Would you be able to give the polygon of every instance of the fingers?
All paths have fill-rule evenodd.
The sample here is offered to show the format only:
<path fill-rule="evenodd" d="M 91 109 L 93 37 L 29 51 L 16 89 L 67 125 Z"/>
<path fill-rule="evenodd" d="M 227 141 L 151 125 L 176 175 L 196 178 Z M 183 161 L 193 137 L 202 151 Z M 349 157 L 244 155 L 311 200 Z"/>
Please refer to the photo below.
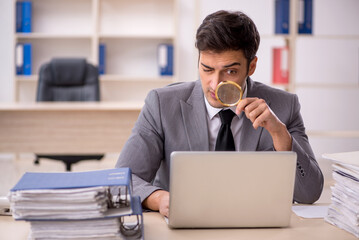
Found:
<path fill-rule="evenodd" d="M 164 216 L 169 217 L 169 194 L 168 192 L 164 192 L 161 197 L 160 199 L 159 206 L 159 210 L 160 214 L 162 214 Z"/>
<path fill-rule="evenodd" d="M 264 127 L 264 123 L 270 118 L 272 113 L 269 108 L 265 101 L 265 100 L 257 98 L 246 98 L 242 100 L 241 100 L 237 106 L 236 112 L 238 114 L 243 111 L 248 119 L 252 122 L 254 128 L 256 129 L 260 126 Z"/>

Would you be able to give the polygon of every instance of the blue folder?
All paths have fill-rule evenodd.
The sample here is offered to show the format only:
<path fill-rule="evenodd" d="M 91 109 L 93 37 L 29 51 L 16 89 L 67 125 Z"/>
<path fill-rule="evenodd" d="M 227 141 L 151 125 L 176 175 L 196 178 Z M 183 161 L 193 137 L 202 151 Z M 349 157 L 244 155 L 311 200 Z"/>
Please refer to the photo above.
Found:
<path fill-rule="evenodd" d="M 288 34 L 289 32 L 289 0 L 275 0 L 275 33 L 278 34 Z"/>
<path fill-rule="evenodd" d="M 99 47 L 99 64 L 98 66 L 99 70 L 99 74 L 101 75 L 105 74 L 106 64 L 106 45 L 104 44 L 100 44 Z"/>
<path fill-rule="evenodd" d="M 23 48 L 24 54 L 24 61 L 23 59 L 24 66 L 24 70 L 23 68 L 24 75 L 31 75 L 32 73 L 32 47 L 31 43 L 25 43 L 23 44 L 24 50 Z"/>
<path fill-rule="evenodd" d="M 173 45 L 171 44 L 160 44 L 158 47 L 158 59 L 159 71 L 161 76 L 172 76 L 173 74 Z"/>
<path fill-rule="evenodd" d="M 52 172 L 48 173 L 34 172 L 29 172 L 25 173 L 19 181 L 11 190 L 12 191 L 26 190 L 45 189 L 61 189 L 80 188 L 102 186 L 126 186 L 130 188 L 131 178 L 131 170 L 128 168 L 115 168 L 113 169 L 101 170 L 82 172 Z"/>
<path fill-rule="evenodd" d="M 17 1 L 16 4 L 16 32 L 22 32 L 22 2 Z"/>
<path fill-rule="evenodd" d="M 23 46 L 23 74 L 26 75 L 31 75 L 32 73 L 32 47 L 31 43 L 24 43 Z"/>
<path fill-rule="evenodd" d="M 303 1 L 302 4 L 304 4 L 303 9 L 304 10 L 302 14 L 304 14 L 304 16 L 300 16 L 300 17 L 303 21 L 304 22 L 299 22 L 298 27 L 298 33 L 301 34 L 312 34 L 312 17 L 313 13 L 312 12 L 313 4 L 312 0 L 301 0 Z"/>
<path fill-rule="evenodd" d="M 22 4 L 22 32 L 29 33 L 32 31 L 32 2 L 30 1 L 23 1 Z"/>

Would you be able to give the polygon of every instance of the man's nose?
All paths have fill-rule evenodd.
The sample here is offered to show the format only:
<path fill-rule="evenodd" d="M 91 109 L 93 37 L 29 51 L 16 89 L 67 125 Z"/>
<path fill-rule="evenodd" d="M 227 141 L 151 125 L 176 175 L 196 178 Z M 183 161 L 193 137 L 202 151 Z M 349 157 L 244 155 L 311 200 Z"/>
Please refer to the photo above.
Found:
<path fill-rule="evenodd" d="M 212 75 L 211 83 L 211 87 L 214 91 L 217 87 L 217 86 L 221 81 L 220 75 L 219 73 L 215 73 Z"/>

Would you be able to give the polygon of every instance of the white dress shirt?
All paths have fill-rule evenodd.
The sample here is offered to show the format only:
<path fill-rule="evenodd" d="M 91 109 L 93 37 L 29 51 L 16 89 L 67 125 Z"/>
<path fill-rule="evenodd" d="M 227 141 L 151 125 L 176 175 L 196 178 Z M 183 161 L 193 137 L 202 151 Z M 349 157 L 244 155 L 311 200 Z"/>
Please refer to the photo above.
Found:
<path fill-rule="evenodd" d="M 209 150 L 214 152 L 215 148 L 217 136 L 221 125 L 221 120 L 218 114 L 222 109 L 231 109 L 235 114 L 236 106 L 221 108 L 215 108 L 210 105 L 205 96 L 204 98 L 207 111 L 207 119 L 209 134 Z M 235 146 L 235 150 L 238 151 L 239 149 L 239 144 L 241 140 L 240 135 L 242 127 L 243 119 L 243 112 L 238 115 L 234 115 L 231 125 L 231 129 L 234 139 Z M 245 87 L 242 99 L 243 97 L 244 99 L 247 95 L 247 89 L 245 85 Z"/>

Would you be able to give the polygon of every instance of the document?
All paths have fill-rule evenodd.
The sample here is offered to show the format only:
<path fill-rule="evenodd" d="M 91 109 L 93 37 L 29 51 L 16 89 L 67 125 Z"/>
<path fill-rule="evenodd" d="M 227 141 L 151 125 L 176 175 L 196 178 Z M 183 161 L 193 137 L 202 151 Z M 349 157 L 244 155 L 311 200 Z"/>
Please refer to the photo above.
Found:
<path fill-rule="evenodd" d="M 328 213 L 328 211 L 329 205 L 293 205 L 292 208 L 292 210 L 297 216 L 305 218 L 324 218 Z"/>

